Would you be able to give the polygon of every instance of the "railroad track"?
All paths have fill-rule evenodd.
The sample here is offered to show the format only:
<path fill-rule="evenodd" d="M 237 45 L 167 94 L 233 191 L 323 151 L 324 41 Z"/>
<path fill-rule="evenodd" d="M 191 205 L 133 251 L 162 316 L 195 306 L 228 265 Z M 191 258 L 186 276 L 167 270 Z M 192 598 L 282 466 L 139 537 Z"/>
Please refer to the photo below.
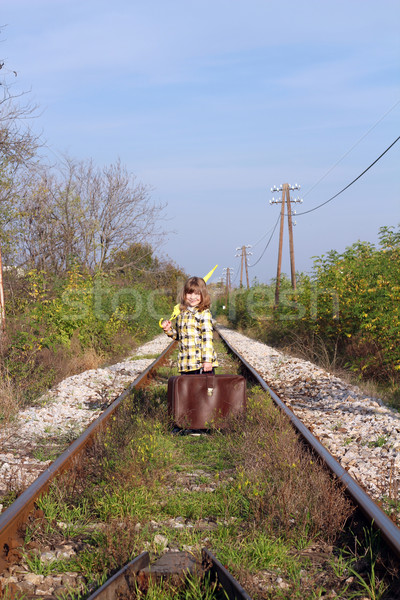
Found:
<path fill-rule="evenodd" d="M 47 491 L 53 480 L 72 467 L 76 468 L 85 451 L 95 442 L 96 436 L 105 431 L 119 408 L 132 392 L 141 388 L 153 379 L 155 373 L 167 359 L 174 347 L 173 343 L 160 356 L 87 430 L 0 516 L 0 547 L 4 566 L 15 553 L 16 547 L 21 543 L 20 533 L 25 524 L 29 522 L 38 499 Z M 222 332 L 218 332 L 230 352 L 241 365 L 240 369 L 263 390 L 268 393 L 279 408 L 288 418 L 301 437 L 334 475 L 337 481 L 342 483 L 355 506 L 359 507 L 365 519 L 377 530 L 397 561 L 400 557 L 400 531 L 387 516 L 369 497 L 323 446 L 269 387 L 248 362 L 241 358 L 223 336 Z M 106 584 L 89 598 L 112 598 L 110 590 L 119 576 L 126 579 L 126 568 L 122 573 L 114 576 L 113 582 Z M 232 594 L 229 598 L 250 598 L 234 578 L 231 578 Z M 149 556 L 144 554 L 139 561 L 142 570 L 144 563 L 149 562 Z M 220 565 L 215 557 L 209 558 L 209 562 Z M 230 581 L 229 573 L 226 580 Z M 133 564 L 138 564 L 134 558 Z"/>
<path fill-rule="evenodd" d="M 212 553 L 204 548 L 202 552 L 202 560 L 201 565 L 197 563 L 191 554 L 187 552 L 165 554 L 151 565 L 149 553 L 145 552 L 136 557 L 113 576 L 100 588 L 90 596 L 87 600 L 128 600 L 133 597 L 137 584 L 145 589 L 149 587 L 149 581 L 152 576 L 156 582 L 165 579 L 174 580 L 175 586 L 184 585 L 186 577 L 198 574 L 203 578 L 211 577 L 215 587 L 227 600 L 251 600 L 251 598 L 238 582 Z"/>

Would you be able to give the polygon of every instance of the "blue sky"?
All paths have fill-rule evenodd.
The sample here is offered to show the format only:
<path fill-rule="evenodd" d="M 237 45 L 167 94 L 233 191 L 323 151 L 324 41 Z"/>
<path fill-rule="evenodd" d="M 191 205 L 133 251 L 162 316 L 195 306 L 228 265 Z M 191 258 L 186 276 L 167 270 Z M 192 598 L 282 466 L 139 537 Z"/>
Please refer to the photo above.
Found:
<path fill-rule="evenodd" d="M 41 112 L 33 127 L 42 130 L 51 159 L 65 153 L 76 159 L 92 158 L 100 167 L 118 159 L 143 182 L 153 188 L 152 198 L 166 204 L 165 229 L 171 232 L 158 254 L 167 255 L 192 275 L 203 275 L 216 263 L 220 264 L 213 280 L 221 276 L 223 267 L 233 267 L 239 282 L 240 259 L 235 257 L 236 247 L 252 244 L 249 275 L 267 283 L 277 273 L 278 229 L 262 258 L 258 261 L 278 216 L 279 206 L 270 204 L 272 185 L 299 182 L 304 203 L 296 211 L 307 211 L 328 199 L 355 178 L 400 135 L 399 31 L 400 5 L 397 0 L 264 1 L 260 0 L 155 0 L 1 0 L 0 23 L 3 27 L 0 55 L 17 74 L 15 89 L 28 90 Z M 336 199 L 316 211 L 295 218 L 294 242 L 297 271 L 309 271 L 314 257 L 335 249 L 340 251 L 359 239 L 376 243 L 379 226 L 400 224 L 399 175 L 400 142 L 367 174 Z M 287 228 L 285 224 L 283 271 L 290 274 Z"/>

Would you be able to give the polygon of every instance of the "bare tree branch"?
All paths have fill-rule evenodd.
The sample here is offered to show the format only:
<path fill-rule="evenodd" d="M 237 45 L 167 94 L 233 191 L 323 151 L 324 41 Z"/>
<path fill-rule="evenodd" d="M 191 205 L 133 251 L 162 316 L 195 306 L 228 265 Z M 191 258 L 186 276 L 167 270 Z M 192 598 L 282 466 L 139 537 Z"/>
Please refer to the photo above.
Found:
<path fill-rule="evenodd" d="M 24 220 L 23 251 L 24 259 L 41 268 L 50 268 L 56 271 L 63 271 L 75 260 L 90 271 L 102 270 L 115 253 L 134 244 L 144 244 L 150 241 L 160 241 L 163 234 L 158 225 L 164 206 L 153 203 L 150 197 L 150 189 L 141 183 L 122 166 L 120 161 L 101 170 L 95 167 L 92 161 L 77 162 L 67 158 L 57 172 L 46 170 L 37 178 L 23 199 L 23 209 L 21 213 Z"/>

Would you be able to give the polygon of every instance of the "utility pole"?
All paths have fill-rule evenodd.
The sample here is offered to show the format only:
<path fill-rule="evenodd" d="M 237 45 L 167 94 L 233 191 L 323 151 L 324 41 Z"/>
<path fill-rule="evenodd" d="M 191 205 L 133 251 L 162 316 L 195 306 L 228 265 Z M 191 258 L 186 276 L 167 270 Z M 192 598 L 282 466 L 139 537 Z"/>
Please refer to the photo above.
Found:
<path fill-rule="evenodd" d="M 237 254 L 234 256 L 238 257 L 241 256 L 241 265 L 240 284 L 240 288 L 243 287 L 243 267 L 245 268 L 247 285 L 247 289 L 249 289 L 249 283 L 248 268 L 247 257 L 252 255 L 252 253 L 247 251 L 250 247 L 251 249 L 251 245 L 244 245 L 235 249 L 237 250 L 235 251 L 241 251 L 241 255 Z"/>
<path fill-rule="evenodd" d="M 284 220 L 284 212 L 285 200 L 284 202 L 285 196 L 285 190 L 283 190 L 282 193 L 281 205 L 280 226 L 279 248 L 278 251 L 277 275 L 276 279 L 275 302 L 276 307 L 279 303 L 279 297 L 280 281 L 281 273 L 282 251 L 283 242 Z M 274 197 L 273 199 L 274 203 L 275 201 Z"/>
<path fill-rule="evenodd" d="M 225 284 L 225 303 L 228 304 L 229 295 L 231 291 L 232 286 L 231 279 L 231 271 L 233 271 L 233 267 L 228 267 L 223 269 L 223 273 L 226 277 Z"/>
<path fill-rule="evenodd" d="M 0 251 L 0 327 L 1 333 L 4 333 L 5 327 L 5 303 L 4 299 L 3 278 L 3 274 L 2 265 L 1 248 Z"/>
<path fill-rule="evenodd" d="M 288 223 L 289 237 L 290 262 L 291 268 L 291 281 L 293 290 L 296 290 L 295 262 L 294 255 L 293 233 L 292 220 L 291 202 L 289 190 L 288 189 L 286 194 L 287 206 Z"/>
<path fill-rule="evenodd" d="M 285 209 L 285 200 L 287 207 L 288 224 L 289 238 L 290 261 L 291 269 L 291 281 L 293 290 L 296 290 L 295 261 L 294 255 L 293 232 L 293 226 L 292 215 L 297 213 L 294 210 L 292 214 L 291 202 L 297 203 L 298 202 L 302 204 L 303 200 L 299 198 L 293 199 L 290 198 L 290 191 L 300 189 L 300 185 L 296 184 L 293 186 L 287 183 L 279 186 L 279 188 L 275 186 L 271 188 L 271 192 L 282 191 L 282 196 L 280 200 L 273 197 L 269 204 L 277 204 L 281 203 L 280 230 L 278 257 L 277 272 L 275 296 L 275 308 L 279 303 L 279 297 L 281 273 L 282 252 Z"/>

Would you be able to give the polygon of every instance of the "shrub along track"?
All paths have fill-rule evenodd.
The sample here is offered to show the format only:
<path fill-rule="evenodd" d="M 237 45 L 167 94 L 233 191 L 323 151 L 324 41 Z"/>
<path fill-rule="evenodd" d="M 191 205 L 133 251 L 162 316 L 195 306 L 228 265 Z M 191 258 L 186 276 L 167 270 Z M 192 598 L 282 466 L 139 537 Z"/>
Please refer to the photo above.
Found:
<path fill-rule="evenodd" d="M 205 434 L 172 436 L 166 408 L 166 382 L 173 373 L 173 361 L 153 375 L 149 387 L 125 394 L 107 424 L 84 449 L 85 458 L 54 481 L 49 492 L 36 501 L 37 511 L 30 515 L 23 546 L 9 539 L 1 538 L 7 561 L 2 578 L 3 598 L 17 598 L 24 591 L 29 598 L 85 598 L 111 574 L 146 549 L 153 558 L 167 551 L 186 550 L 198 558 L 202 547 L 211 548 L 254 599 L 285 598 L 353 597 L 358 591 L 363 596 L 395 598 L 393 591 L 379 596 L 384 586 L 394 586 L 397 575 L 395 560 L 391 563 L 387 554 L 376 554 L 377 537 L 375 531 L 363 522 L 343 492 L 340 481 L 330 477 L 318 458 L 301 445 L 286 415 L 278 409 L 260 385 L 249 384 L 248 421 L 232 420 L 226 429 Z M 237 372 L 241 365 L 224 355 L 218 347 L 223 372 Z M 147 597 L 178 598 L 176 589 L 160 591 L 155 589 Z M 193 599 L 201 597 L 198 587 L 193 589 Z"/>

